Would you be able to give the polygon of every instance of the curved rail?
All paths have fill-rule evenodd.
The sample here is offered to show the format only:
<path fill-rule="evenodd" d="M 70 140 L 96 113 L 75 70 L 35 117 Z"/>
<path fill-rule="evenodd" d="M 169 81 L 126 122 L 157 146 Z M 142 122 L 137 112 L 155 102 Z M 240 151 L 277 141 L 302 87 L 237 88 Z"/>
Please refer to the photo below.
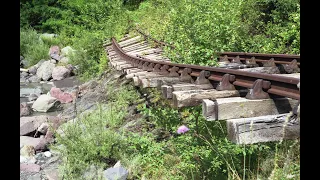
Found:
<path fill-rule="evenodd" d="M 112 38 L 112 46 L 116 53 L 120 55 L 123 59 L 134 64 L 138 67 L 137 64 L 153 64 L 153 66 L 158 66 L 158 70 L 160 66 L 167 66 L 168 71 L 169 70 L 174 67 L 180 69 L 176 72 L 180 74 L 184 68 L 190 68 L 191 70 L 190 76 L 199 77 L 201 71 L 210 71 L 209 80 L 221 82 L 225 74 L 233 75 L 234 77 L 232 82 L 229 82 L 234 85 L 247 88 L 253 88 L 256 81 L 260 79 L 268 82 L 269 86 L 264 90 L 268 93 L 295 99 L 300 99 L 300 93 L 297 85 L 300 81 L 300 79 L 290 77 L 286 77 L 274 75 L 258 73 L 241 71 L 231 69 L 227 69 L 212 67 L 193 65 L 181 64 L 162 61 L 158 61 L 145 58 L 142 59 L 137 57 L 126 54 L 122 49 L 117 42 L 115 38 Z M 155 71 L 154 67 L 151 71 Z"/>

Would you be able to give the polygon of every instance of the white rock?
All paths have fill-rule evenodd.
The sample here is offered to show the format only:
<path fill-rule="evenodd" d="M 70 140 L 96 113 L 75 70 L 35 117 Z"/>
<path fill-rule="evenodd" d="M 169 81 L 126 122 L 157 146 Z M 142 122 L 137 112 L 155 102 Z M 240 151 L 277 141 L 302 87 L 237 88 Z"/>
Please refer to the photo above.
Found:
<path fill-rule="evenodd" d="M 24 145 L 22 144 L 20 144 L 20 149 L 22 149 Z"/>
<path fill-rule="evenodd" d="M 39 96 L 37 100 L 33 103 L 32 108 L 35 111 L 42 112 L 46 112 L 51 108 L 56 105 L 57 99 L 53 97 L 46 95 L 42 95 L 40 96 Z"/>
<path fill-rule="evenodd" d="M 20 155 L 20 163 L 24 163 L 28 161 L 29 160 L 25 157 Z"/>
<path fill-rule="evenodd" d="M 34 164 L 38 161 L 34 158 L 36 157 L 30 157 L 32 158 L 28 159 L 27 163 L 30 164 Z"/>
<path fill-rule="evenodd" d="M 50 151 L 46 151 L 45 153 L 44 151 L 44 155 L 47 157 L 51 157 L 51 155 L 52 155 Z"/>

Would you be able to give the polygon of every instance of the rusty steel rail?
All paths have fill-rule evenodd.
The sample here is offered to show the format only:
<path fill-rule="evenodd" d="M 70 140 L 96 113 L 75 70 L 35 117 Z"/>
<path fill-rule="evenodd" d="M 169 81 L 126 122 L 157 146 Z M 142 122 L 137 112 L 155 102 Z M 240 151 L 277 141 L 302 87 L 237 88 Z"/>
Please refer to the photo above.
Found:
<path fill-rule="evenodd" d="M 266 94 L 272 94 L 295 99 L 300 99 L 300 93 L 297 85 L 300 81 L 300 79 L 290 77 L 286 77 L 275 75 L 241 71 L 230 69 L 219 68 L 203 66 L 182 64 L 168 62 L 162 61 L 158 61 L 145 58 L 140 58 L 126 54 L 122 49 L 117 42 L 115 38 L 112 38 L 112 46 L 115 52 L 121 57 L 136 67 L 150 71 L 164 73 L 170 75 L 174 73 L 176 77 L 178 74 L 187 73 L 191 76 L 196 77 L 205 77 L 212 81 L 216 81 L 220 82 L 218 90 L 227 90 L 234 89 L 233 85 L 248 88 L 250 88 L 251 99 L 260 99 L 264 97 L 270 97 Z"/>
<path fill-rule="evenodd" d="M 250 61 L 254 56 L 254 60 L 258 63 L 262 63 L 263 64 L 271 61 L 269 60 L 271 60 L 276 64 L 289 64 L 296 63 L 296 65 L 300 66 L 300 55 L 279 54 L 268 54 L 256 53 L 236 52 L 222 52 L 218 53 L 220 57 L 220 61 L 224 61 L 228 60 L 232 62 L 233 61 L 237 58 L 236 62 L 237 61 L 241 61 L 245 63 L 246 61 Z"/>

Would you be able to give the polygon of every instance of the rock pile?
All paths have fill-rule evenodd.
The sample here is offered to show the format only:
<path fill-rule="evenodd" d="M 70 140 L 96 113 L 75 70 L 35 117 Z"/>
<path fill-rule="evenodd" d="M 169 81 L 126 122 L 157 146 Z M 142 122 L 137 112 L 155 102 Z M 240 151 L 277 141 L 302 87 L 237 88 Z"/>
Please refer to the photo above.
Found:
<path fill-rule="evenodd" d="M 40 60 L 37 64 L 32 66 L 27 69 L 20 69 L 20 82 L 31 82 L 50 81 L 61 80 L 68 77 L 73 75 L 74 74 L 73 70 L 75 69 L 70 63 L 69 57 L 76 52 L 69 46 L 66 47 L 62 49 L 60 54 L 60 48 L 57 46 L 52 46 L 49 51 L 49 56 L 52 58 L 49 60 Z M 25 60 L 23 56 L 20 56 L 20 68 L 27 67 L 28 67 L 28 61 Z"/>

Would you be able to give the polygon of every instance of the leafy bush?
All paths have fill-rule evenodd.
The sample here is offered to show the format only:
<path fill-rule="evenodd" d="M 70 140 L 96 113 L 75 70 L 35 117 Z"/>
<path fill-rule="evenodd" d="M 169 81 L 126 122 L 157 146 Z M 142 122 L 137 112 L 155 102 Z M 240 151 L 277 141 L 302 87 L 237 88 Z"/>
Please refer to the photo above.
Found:
<path fill-rule="evenodd" d="M 49 50 L 49 46 L 40 39 L 39 36 L 35 30 L 31 29 L 20 29 L 20 55 L 24 56 L 27 61 L 28 61 L 28 65 L 31 66 L 35 64 L 42 59 L 49 59 L 49 55 L 48 54 Z"/>

